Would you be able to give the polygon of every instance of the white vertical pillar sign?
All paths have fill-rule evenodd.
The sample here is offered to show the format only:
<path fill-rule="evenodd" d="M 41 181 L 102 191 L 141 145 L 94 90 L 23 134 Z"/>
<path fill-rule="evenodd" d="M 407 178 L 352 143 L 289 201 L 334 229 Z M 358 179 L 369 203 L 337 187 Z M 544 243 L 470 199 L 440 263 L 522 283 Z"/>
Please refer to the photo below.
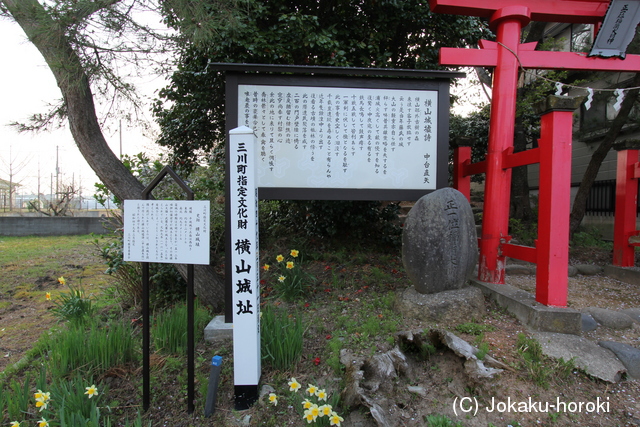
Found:
<path fill-rule="evenodd" d="M 258 206 L 256 166 L 256 155 L 257 143 L 253 130 L 245 126 L 241 126 L 230 131 L 229 141 L 230 159 L 229 171 L 230 179 L 231 247 L 233 311 L 234 386 L 258 385 L 261 373 L 260 334 L 259 244 L 258 237 Z"/>

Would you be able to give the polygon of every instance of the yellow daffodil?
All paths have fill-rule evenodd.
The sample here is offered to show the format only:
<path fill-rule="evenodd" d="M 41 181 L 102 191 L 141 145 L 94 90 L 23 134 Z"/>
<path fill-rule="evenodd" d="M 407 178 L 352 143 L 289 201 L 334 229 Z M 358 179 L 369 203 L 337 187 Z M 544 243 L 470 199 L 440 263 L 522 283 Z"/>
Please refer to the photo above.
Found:
<path fill-rule="evenodd" d="M 288 382 L 289 388 L 290 386 L 290 391 L 297 392 L 301 387 L 301 386 L 297 381 L 295 378 L 290 378 L 292 379 Z"/>
<path fill-rule="evenodd" d="M 57 279 L 60 284 L 65 285 L 66 285 L 66 279 L 62 276 Z"/>
<path fill-rule="evenodd" d="M 50 292 L 46 292 L 45 297 L 47 301 L 51 300 L 51 294 Z"/>
<path fill-rule="evenodd" d="M 10 422 L 10 427 L 20 427 L 20 423 L 17 421 L 14 421 Z"/>
<path fill-rule="evenodd" d="M 309 384 L 307 390 L 306 388 L 307 394 L 308 392 L 310 396 L 314 396 L 318 389 L 316 386 Z"/>
<path fill-rule="evenodd" d="M 332 412 L 329 418 L 331 427 L 332 426 L 340 426 L 342 421 L 344 421 L 345 420 L 336 413 L 337 412 Z"/>
<path fill-rule="evenodd" d="M 308 410 L 314 417 L 314 419 L 318 417 L 320 415 L 320 411 L 318 406 L 317 404 L 313 404 Z"/>
<path fill-rule="evenodd" d="M 36 423 L 38 423 L 38 427 L 49 427 L 49 424 L 47 420 L 43 418 Z"/>
<path fill-rule="evenodd" d="M 288 261 L 286 264 L 286 268 L 289 269 L 293 269 L 294 267 L 294 262 L 292 261 Z"/>
<path fill-rule="evenodd" d="M 263 270 L 268 271 L 270 269 L 270 265 L 268 264 L 264 264 L 263 269 Z"/>
<path fill-rule="evenodd" d="M 311 423 L 315 421 L 317 417 L 318 416 L 314 416 L 310 409 L 306 411 L 305 410 L 303 418 L 308 422 L 306 423 Z"/>
<path fill-rule="evenodd" d="M 285 277 L 283 276 L 279 276 L 278 279 L 278 281 L 282 283 L 283 282 L 285 281 Z"/>
<path fill-rule="evenodd" d="M 275 393 L 270 393 L 269 396 L 269 402 L 273 404 L 275 406 L 277 406 L 278 403 L 277 396 Z"/>
<path fill-rule="evenodd" d="M 278 256 L 277 254 L 276 260 L 278 263 L 282 263 L 280 262 L 284 261 L 284 256 L 280 254 Z"/>
<path fill-rule="evenodd" d="M 326 404 L 319 407 L 320 415 L 321 416 L 328 416 L 332 414 L 333 410 L 332 411 L 332 406 L 328 404 Z"/>
<path fill-rule="evenodd" d="M 326 401 L 327 397 L 327 395 L 324 389 L 318 389 L 315 393 L 319 400 L 323 400 Z"/>
<path fill-rule="evenodd" d="M 292 251 L 291 249 L 290 255 L 295 258 L 298 257 L 299 253 L 299 251 L 294 249 Z"/>
<path fill-rule="evenodd" d="M 47 408 L 48 404 L 48 402 L 50 399 L 50 392 L 42 392 L 41 390 L 37 390 L 37 392 L 33 394 L 36 401 L 35 406 L 41 411 Z"/>
<path fill-rule="evenodd" d="M 302 403 L 304 409 L 310 409 L 313 404 L 309 399 L 305 399 Z"/>
<path fill-rule="evenodd" d="M 89 386 L 91 387 L 86 387 L 86 391 L 84 394 L 88 395 L 88 398 L 91 398 L 98 395 L 98 391 L 96 386 L 94 385 Z"/>

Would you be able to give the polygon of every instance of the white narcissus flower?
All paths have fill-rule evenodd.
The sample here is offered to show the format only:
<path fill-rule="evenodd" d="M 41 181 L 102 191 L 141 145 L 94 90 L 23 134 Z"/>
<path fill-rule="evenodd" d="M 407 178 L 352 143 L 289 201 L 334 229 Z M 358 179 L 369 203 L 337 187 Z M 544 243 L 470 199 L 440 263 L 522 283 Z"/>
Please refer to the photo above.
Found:
<path fill-rule="evenodd" d="M 89 386 L 91 387 L 86 387 L 86 391 L 84 394 L 88 395 L 88 398 L 90 398 L 98 395 L 98 391 L 96 386 L 94 385 Z"/>
<path fill-rule="evenodd" d="M 268 399 L 269 397 L 269 402 L 273 404 L 275 406 L 277 406 L 278 402 L 277 395 L 274 393 L 270 393 Z"/>

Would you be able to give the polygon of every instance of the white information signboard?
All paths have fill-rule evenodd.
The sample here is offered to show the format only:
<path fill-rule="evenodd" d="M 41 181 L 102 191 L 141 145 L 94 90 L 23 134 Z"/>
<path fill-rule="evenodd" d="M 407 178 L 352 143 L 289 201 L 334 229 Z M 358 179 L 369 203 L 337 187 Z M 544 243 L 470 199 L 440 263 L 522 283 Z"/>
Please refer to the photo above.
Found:
<path fill-rule="evenodd" d="M 437 141 L 438 125 L 438 90 L 371 89 L 339 87 L 279 86 L 240 84 L 238 88 L 238 124 L 253 128 L 258 140 L 258 184 L 260 188 L 306 188 L 413 189 L 436 190 Z"/>
<path fill-rule="evenodd" d="M 123 257 L 125 261 L 167 263 L 190 264 L 209 264 L 210 230 L 210 201 L 124 200 L 124 228 Z"/>

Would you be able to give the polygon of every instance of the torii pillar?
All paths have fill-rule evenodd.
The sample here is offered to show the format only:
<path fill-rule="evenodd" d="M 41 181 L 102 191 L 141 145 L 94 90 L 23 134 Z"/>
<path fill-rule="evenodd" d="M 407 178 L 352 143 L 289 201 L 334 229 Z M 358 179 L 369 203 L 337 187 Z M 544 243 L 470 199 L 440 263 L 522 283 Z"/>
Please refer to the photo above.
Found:
<path fill-rule="evenodd" d="M 587 57 L 578 53 L 535 51 L 536 43 L 520 44 L 521 29 L 531 21 L 599 24 L 603 19 L 609 4 L 607 0 L 429 0 L 433 12 L 483 17 L 489 19 L 490 25 L 496 34 L 496 42 L 480 41 L 480 49 L 442 48 L 440 52 L 440 65 L 495 67 L 488 148 L 486 159 L 486 180 L 482 232 L 479 241 L 480 256 L 478 277 L 481 281 L 504 285 L 505 258 L 500 247 L 510 240 L 508 233 L 511 169 L 503 163 L 507 154 L 512 150 L 515 120 L 517 80 L 520 67 L 536 69 L 583 69 L 597 71 L 640 71 L 640 55 L 627 55 L 626 59 Z M 566 306 L 566 288 L 564 297 L 551 302 L 536 294 L 537 301 L 549 305 Z M 569 233 L 568 218 L 565 225 L 554 232 Z"/>

